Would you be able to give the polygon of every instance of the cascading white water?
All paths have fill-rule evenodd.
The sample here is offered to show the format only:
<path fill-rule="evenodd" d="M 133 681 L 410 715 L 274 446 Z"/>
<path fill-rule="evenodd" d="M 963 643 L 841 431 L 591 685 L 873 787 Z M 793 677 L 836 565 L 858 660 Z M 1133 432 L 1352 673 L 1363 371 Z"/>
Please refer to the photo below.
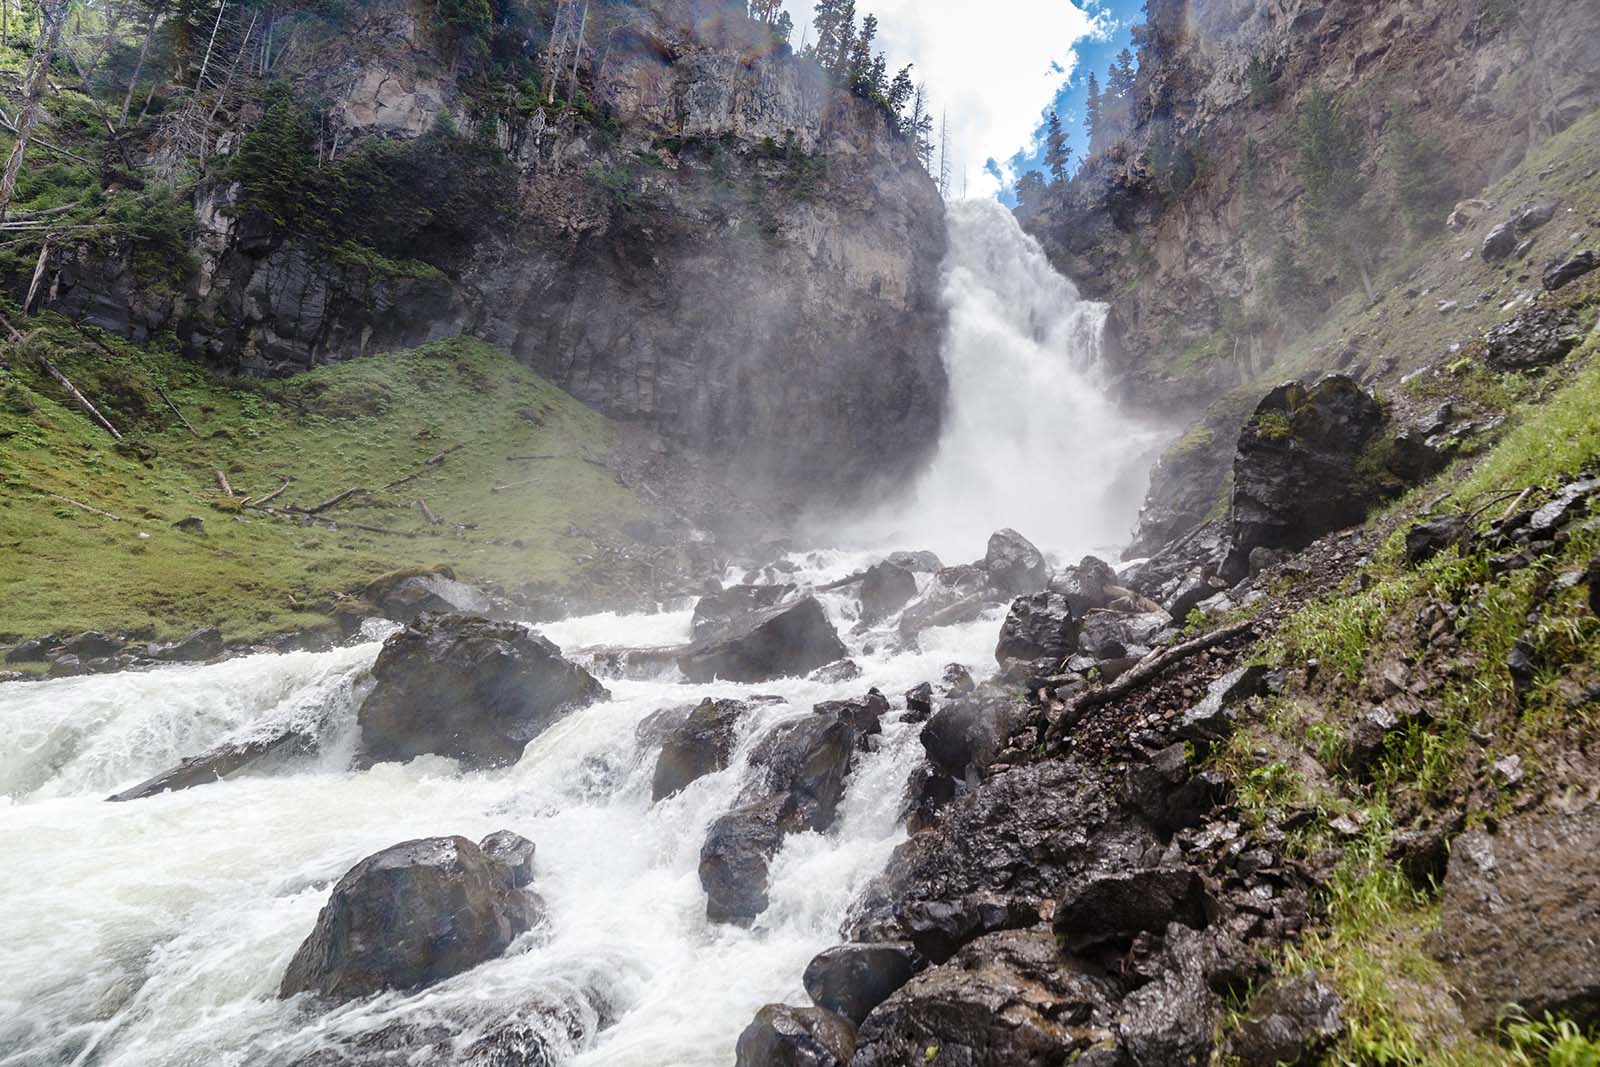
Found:
<path fill-rule="evenodd" d="M 764 1002 L 805 1003 L 799 977 L 812 955 L 835 942 L 847 907 L 905 836 L 898 819 L 905 778 L 921 756 L 917 727 L 889 718 L 879 748 L 857 760 L 838 821 L 828 833 L 791 836 L 772 863 L 771 904 L 751 930 L 708 924 L 696 864 L 707 827 L 740 793 L 750 745 L 777 722 L 875 686 L 893 697 L 955 662 L 990 671 L 1001 608 L 971 623 L 927 631 L 913 654 L 874 630 L 851 635 L 856 605 L 844 593 L 822 595 L 864 676 L 839 685 L 793 679 L 754 686 L 607 680 L 615 698 L 572 715 L 532 743 L 514 768 L 466 774 L 443 758 L 350 772 L 355 717 L 382 634 L 338 652 L 258 656 L 207 667 L 0 685 L 0 1067 L 282 1067 L 346 1040 L 400 1023 L 454 1033 L 455 1062 L 465 1062 L 475 1036 L 519 1020 L 547 1038 L 557 1059 L 581 1067 L 727 1067 L 737 1035 Z M 972 558 L 995 527 L 1013 525 L 1043 545 L 1071 552 L 1120 538 L 1131 518 L 1146 435 L 1114 412 L 1093 385 L 1102 308 L 1082 301 L 998 205 L 970 202 L 951 207 L 949 367 L 954 397 L 945 439 L 911 506 L 875 524 L 875 541 Z M 538 844 L 536 885 L 550 918 L 498 959 L 418 993 L 385 995 L 326 1011 L 275 996 L 285 968 L 337 879 L 362 857 L 408 838 L 452 834 L 474 838 L 507 827 Z M 775 695 L 747 718 L 732 765 L 659 804 L 649 802 L 655 751 L 639 746 L 635 727 L 651 712 L 713 696 L 747 697 Z M 318 758 L 136 802 L 109 804 L 103 798 L 221 740 L 289 721 L 322 739 Z M 591 615 L 540 628 L 570 652 L 592 646 L 663 647 L 688 639 L 689 612 L 646 616 Z M 821 584 L 854 572 L 876 556 L 831 550 L 797 557 L 797 581 Z"/>
<path fill-rule="evenodd" d="M 913 543 L 957 562 L 981 556 L 987 536 L 999 527 L 1014 527 L 1043 548 L 1070 558 L 1125 541 L 1136 517 L 1153 457 L 1165 434 L 1120 412 L 1105 394 L 1100 357 L 1107 306 L 1081 298 L 1074 284 L 1054 270 L 1037 242 L 1023 231 L 1010 212 L 995 201 L 972 199 L 948 207 L 949 250 L 944 266 L 944 297 L 950 323 L 942 352 L 951 389 L 945 428 L 933 463 L 919 479 L 911 497 L 872 517 L 856 534 L 867 543 Z"/>

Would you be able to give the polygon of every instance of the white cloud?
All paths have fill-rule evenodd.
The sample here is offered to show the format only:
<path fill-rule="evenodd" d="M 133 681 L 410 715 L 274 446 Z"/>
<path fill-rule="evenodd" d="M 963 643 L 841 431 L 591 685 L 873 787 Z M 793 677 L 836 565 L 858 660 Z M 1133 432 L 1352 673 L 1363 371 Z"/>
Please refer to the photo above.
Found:
<path fill-rule="evenodd" d="M 1097 32 L 1094 18 L 1068 0 L 857 0 L 858 15 L 877 14 L 880 24 L 879 47 L 887 52 L 891 73 L 909 61 L 916 64 L 914 75 L 927 84 L 937 117 L 947 111 L 951 149 L 952 195 L 961 195 L 964 174 L 969 196 L 995 196 L 1002 183 L 983 168 L 991 157 L 1002 164 L 1031 143 L 1042 110 L 1050 104 L 1072 70 L 1074 43 Z M 786 7 L 796 23 L 794 46 L 798 47 L 811 21 L 813 0 L 786 0 Z"/>

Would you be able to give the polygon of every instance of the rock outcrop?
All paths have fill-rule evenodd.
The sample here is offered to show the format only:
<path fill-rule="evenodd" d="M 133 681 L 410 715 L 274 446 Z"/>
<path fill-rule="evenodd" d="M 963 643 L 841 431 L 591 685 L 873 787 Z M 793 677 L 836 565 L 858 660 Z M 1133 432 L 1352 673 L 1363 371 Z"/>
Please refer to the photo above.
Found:
<path fill-rule="evenodd" d="M 517 761 L 528 742 L 572 711 L 610 696 L 588 672 L 564 659 L 555 645 L 520 625 L 467 616 L 428 613 L 386 641 L 372 669 L 378 683 L 357 712 L 362 734 L 362 761 L 368 764 L 434 754 L 458 759 L 468 766 L 496 766 Z"/>
<path fill-rule="evenodd" d="M 849 1067 L 855 1052 L 855 1035 L 849 1022 L 821 1008 L 793 1007 L 775 1004 L 762 1008 L 751 1023 L 740 1035 L 735 1050 L 735 1067 Z"/>
<path fill-rule="evenodd" d="M 334 1002 L 356 999 L 391 989 L 412 989 L 438 982 L 502 954 L 514 939 L 538 922 L 542 910 L 538 899 L 523 889 L 532 848 L 499 835 L 484 840 L 491 854 L 462 837 L 420 839 L 395 845 L 361 861 L 337 883 L 314 928 L 290 963 L 279 990 L 281 998 L 309 992 Z"/>
<path fill-rule="evenodd" d="M 818 599 L 809 596 L 738 615 L 727 625 L 683 652 L 676 662 L 686 678 L 694 682 L 724 681 L 757 682 L 783 677 L 803 676 L 811 671 L 844 658 L 848 653 Z"/>
<path fill-rule="evenodd" d="M 707 699 L 690 712 L 685 719 L 668 733 L 662 743 L 652 781 L 652 799 L 659 801 L 678 792 L 704 775 L 724 769 L 728 764 L 739 722 L 749 710 L 749 706 L 739 701 Z"/>

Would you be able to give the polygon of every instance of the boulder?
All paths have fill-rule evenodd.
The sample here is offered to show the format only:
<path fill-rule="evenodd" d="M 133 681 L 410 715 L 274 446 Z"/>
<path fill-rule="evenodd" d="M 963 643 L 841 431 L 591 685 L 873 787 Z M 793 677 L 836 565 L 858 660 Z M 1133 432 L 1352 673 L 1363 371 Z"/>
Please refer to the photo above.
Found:
<path fill-rule="evenodd" d="M 1542 812 L 1503 822 L 1498 834 L 1473 830 L 1454 839 L 1443 887 L 1440 923 L 1434 946 L 1460 993 L 1463 1013 L 1470 1025 L 1489 1033 L 1501 1013 L 1514 1004 L 1529 1018 L 1540 1019 L 1546 1014 L 1569 1017 L 1584 1030 L 1600 1025 L 1600 914 L 1594 888 L 1600 881 L 1600 807 L 1591 805 L 1583 810 Z"/>
<path fill-rule="evenodd" d="M 317 738 L 314 733 L 285 727 L 265 736 L 246 741 L 224 743 L 203 754 L 183 759 L 177 766 L 107 798 L 111 802 L 124 802 L 142 799 L 171 791 L 175 792 L 226 779 L 273 758 L 290 758 L 308 755 L 316 750 Z"/>
<path fill-rule="evenodd" d="M 1069 952 L 1080 953 L 1108 946 L 1126 945 L 1141 933 L 1162 933 L 1173 921 L 1194 929 L 1204 929 L 1214 906 L 1202 875 L 1187 867 L 1159 866 L 1090 876 L 1073 885 L 1062 897 L 1054 913 L 1054 928 Z"/>
<path fill-rule="evenodd" d="M 991 587 L 1003 596 L 1014 597 L 1038 592 L 1046 587 L 1049 577 L 1048 567 L 1042 553 L 1030 542 L 1015 530 L 1003 529 L 990 536 L 982 566 L 987 575 Z"/>
<path fill-rule="evenodd" d="M 1485 361 L 1493 369 L 1500 372 L 1521 371 L 1547 366 L 1561 360 L 1581 342 L 1583 333 L 1576 311 L 1570 308 L 1554 306 L 1535 306 L 1524 311 L 1489 331 L 1484 338 L 1486 346 Z"/>
<path fill-rule="evenodd" d="M 995 657 L 1003 665 L 1011 661 L 1026 662 L 1050 660 L 1058 664 L 1075 650 L 1078 638 L 1078 619 L 1065 595 L 1049 591 L 1016 598 L 1001 629 Z"/>
<path fill-rule="evenodd" d="M 943 564 L 937 555 L 929 551 L 897 551 L 890 554 L 886 559 L 888 563 L 914 573 L 935 573 L 943 568 Z"/>
<path fill-rule="evenodd" d="M 1131 649 L 1148 649 L 1173 623 L 1172 617 L 1162 610 L 1134 613 L 1099 608 L 1090 612 L 1081 620 L 1077 649 L 1098 659 L 1115 659 L 1129 654 Z"/>
<path fill-rule="evenodd" d="M 1226 798 L 1228 791 L 1227 780 L 1216 770 L 1191 771 L 1187 744 L 1178 741 L 1130 768 L 1124 782 L 1124 793 L 1127 803 L 1163 832 L 1170 833 L 1200 824 L 1217 803 Z"/>
<path fill-rule="evenodd" d="M 652 781 L 652 800 L 658 801 L 677 793 L 700 777 L 727 768 L 739 722 L 748 711 L 750 706 L 739 701 L 707 698 L 665 736 L 656 765 Z"/>
<path fill-rule="evenodd" d="M 758 1011 L 754 1019 L 739 1036 L 736 1047 L 736 1067 L 846 1067 L 852 1062 L 856 1048 L 854 1029 L 848 1021 L 825 1009 L 769 1004 Z"/>
<path fill-rule="evenodd" d="M 224 651 L 223 635 L 217 627 L 210 627 L 197 630 L 172 643 L 150 645 L 146 652 L 147 657 L 163 662 L 195 662 L 211 660 L 221 656 Z"/>
<path fill-rule="evenodd" d="M 380 579 L 368 587 L 368 597 L 385 618 L 406 624 L 427 613 L 462 613 L 480 615 L 490 612 L 494 606 L 491 598 L 480 590 L 456 580 L 447 573 L 427 572 Z"/>
<path fill-rule="evenodd" d="M 279 988 L 280 998 L 307 992 L 335 1001 L 348 1001 L 391 989 L 409 990 L 438 982 L 501 955 L 513 940 L 537 922 L 541 911 L 535 897 L 514 886 L 513 873 L 464 837 L 444 837 L 406 841 L 362 860 L 336 884 L 313 929 L 293 958 Z"/>
<path fill-rule="evenodd" d="M 906 710 L 903 720 L 910 722 L 922 722 L 932 715 L 933 709 L 933 688 L 930 682 L 922 682 L 905 693 L 904 698 Z"/>
<path fill-rule="evenodd" d="M 1514 213 L 1512 221 L 1517 234 L 1526 234 L 1543 226 L 1555 216 L 1556 204 L 1549 201 L 1531 201 L 1521 205 Z"/>
<path fill-rule="evenodd" d="M 823 702 L 815 705 L 814 712 L 822 717 L 838 719 L 847 722 L 856 732 L 858 743 L 864 738 L 882 733 L 882 717 L 890 712 L 889 703 L 880 691 L 873 687 L 865 697 L 848 700 Z"/>
<path fill-rule="evenodd" d="M 930 760 L 924 760 L 914 768 L 909 776 L 903 793 L 902 816 L 909 833 L 916 834 L 936 824 L 939 810 L 955 798 L 960 788 L 959 783 Z"/>
<path fill-rule="evenodd" d="M 884 942 L 880 943 L 850 943 L 828 949 L 814 957 L 803 973 L 803 982 L 807 993 L 818 1006 L 840 1015 L 859 1026 L 869 1013 L 912 978 L 918 969 L 919 961 L 915 948 L 908 942 Z"/>
<path fill-rule="evenodd" d="M 1227 673 L 1211 683 L 1204 698 L 1197 704 L 1185 711 L 1179 720 L 1176 732 L 1177 736 L 1186 740 L 1210 743 L 1225 740 L 1233 731 L 1233 708 L 1242 702 L 1265 692 L 1268 669 L 1263 665 L 1249 665 Z"/>
<path fill-rule="evenodd" d="M 1010 736 L 1021 724 L 1026 712 L 1025 706 L 1010 692 L 986 687 L 984 691 L 950 700 L 931 716 L 921 731 L 920 740 L 931 762 L 943 772 L 958 781 L 982 774 L 1005 747 Z"/>
<path fill-rule="evenodd" d="M 1211 1062 L 1220 1001 L 1198 972 L 1191 969 L 1166 969 L 1155 980 L 1133 991 L 1122 1001 L 1115 1027 L 1118 1042 L 1133 1067 L 1200 1067 Z"/>
<path fill-rule="evenodd" d="M 46 662 L 52 649 L 60 646 L 56 636 L 52 634 L 37 637 L 23 641 L 9 649 L 4 660 L 8 663 L 41 663 Z"/>
<path fill-rule="evenodd" d="M 735 682 L 761 682 L 781 677 L 802 676 L 819 667 L 847 657 L 847 651 L 819 601 L 811 595 L 799 599 L 742 614 L 714 635 L 693 645 L 678 658 L 678 667 L 689 681 L 703 684 L 717 679 Z"/>
<path fill-rule="evenodd" d="M 1374 501 L 1375 488 L 1356 471 L 1361 454 L 1381 430 L 1385 414 L 1375 398 L 1347 375 L 1330 375 L 1309 388 L 1296 381 L 1275 387 L 1260 403 L 1239 438 L 1235 459 L 1231 517 L 1232 548 L 1222 573 L 1232 581 L 1247 574 L 1250 552 L 1258 547 L 1298 550 L 1322 535 L 1360 522 Z"/>
<path fill-rule="evenodd" d="M 1514 222 L 1507 221 L 1492 228 L 1486 236 L 1481 247 L 1481 256 L 1487 262 L 1497 262 L 1508 257 L 1517 245 L 1518 239 Z"/>
<path fill-rule="evenodd" d="M 500 830 L 490 834 L 480 841 L 479 846 L 487 859 L 503 869 L 513 888 L 523 888 L 532 883 L 534 873 L 535 843 L 509 830 Z"/>
<path fill-rule="evenodd" d="M 829 684 L 839 684 L 859 678 L 863 671 L 853 659 L 842 659 L 818 668 L 807 675 L 807 680 Z"/>
<path fill-rule="evenodd" d="M 125 642 L 120 638 L 97 631 L 85 631 L 68 637 L 62 641 L 62 647 L 70 654 L 76 656 L 85 661 L 114 655 L 123 648 Z"/>
<path fill-rule="evenodd" d="M 362 734 L 362 765 L 411 759 L 427 753 L 455 758 L 470 767 L 503 765 L 517 761 L 528 742 L 572 711 L 609 697 L 607 690 L 584 670 L 563 658 L 557 646 L 517 624 L 470 616 L 433 614 L 421 616 L 385 642 L 372 670 L 378 683 L 357 712 Z"/>
<path fill-rule="evenodd" d="M 1555 291 L 1600 267 L 1600 252 L 1592 250 L 1584 250 L 1576 253 L 1564 260 L 1553 262 L 1542 274 L 1542 284 L 1547 291 Z"/>
<path fill-rule="evenodd" d="M 1109 564 L 1092 555 L 1085 557 L 1077 564 L 1064 570 L 1051 578 L 1048 587 L 1051 592 L 1060 594 L 1066 598 L 1073 614 L 1080 618 L 1089 611 L 1107 607 L 1117 595 L 1110 591 L 1119 585 L 1117 575 Z"/>
<path fill-rule="evenodd" d="M 1111 981 L 1064 966 L 1047 929 L 994 932 L 975 940 L 950 961 L 916 975 L 872 1012 L 860 1026 L 854 1067 L 913 1067 L 920 1064 L 1001 1065 L 1008 1067 L 1058 1067 L 1075 1059 L 1073 1055 L 1107 1038 L 1117 990 Z"/>
<path fill-rule="evenodd" d="M 1228 1051 L 1244 1067 L 1306 1067 L 1320 1061 L 1321 1053 L 1344 1032 L 1342 997 L 1315 976 L 1310 974 L 1271 980 L 1251 998 L 1248 1011 L 1229 1043 Z"/>
<path fill-rule="evenodd" d="M 880 562 L 866 571 L 861 584 L 860 596 L 862 620 L 870 624 L 882 621 L 897 612 L 918 594 L 917 581 L 912 572 L 889 562 Z"/>
<path fill-rule="evenodd" d="M 765 911 L 769 903 L 767 892 L 770 860 L 779 849 L 792 821 L 786 797 L 771 797 L 736 807 L 715 820 L 709 829 L 700 854 L 698 869 L 699 879 L 707 895 L 707 919 L 718 923 L 748 924 Z"/>
<path fill-rule="evenodd" d="M 773 607 L 796 594 L 796 586 L 768 584 L 732 586 L 704 596 L 696 602 L 691 621 L 692 640 L 697 642 L 706 640 L 725 630 L 735 621 L 745 615 Z"/>
<path fill-rule="evenodd" d="M 1412 525 L 1405 534 L 1405 556 L 1407 563 L 1416 566 L 1453 547 L 1464 549 L 1471 537 L 1472 531 L 1471 517 L 1464 513 L 1453 513 L 1424 520 Z"/>

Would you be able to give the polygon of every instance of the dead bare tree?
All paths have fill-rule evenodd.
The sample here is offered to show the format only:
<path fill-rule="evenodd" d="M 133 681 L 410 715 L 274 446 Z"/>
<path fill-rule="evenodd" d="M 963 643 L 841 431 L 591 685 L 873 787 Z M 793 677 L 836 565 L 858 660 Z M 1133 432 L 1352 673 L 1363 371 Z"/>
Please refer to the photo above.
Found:
<path fill-rule="evenodd" d="M 0 179 L 0 223 L 4 220 L 9 209 L 26 152 L 49 82 L 49 67 L 60 38 L 62 27 L 68 11 L 68 0 L 42 0 L 39 42 L 31 59 L 24 87 L 23 108 L 16 125 L 16 139 Z"/>

